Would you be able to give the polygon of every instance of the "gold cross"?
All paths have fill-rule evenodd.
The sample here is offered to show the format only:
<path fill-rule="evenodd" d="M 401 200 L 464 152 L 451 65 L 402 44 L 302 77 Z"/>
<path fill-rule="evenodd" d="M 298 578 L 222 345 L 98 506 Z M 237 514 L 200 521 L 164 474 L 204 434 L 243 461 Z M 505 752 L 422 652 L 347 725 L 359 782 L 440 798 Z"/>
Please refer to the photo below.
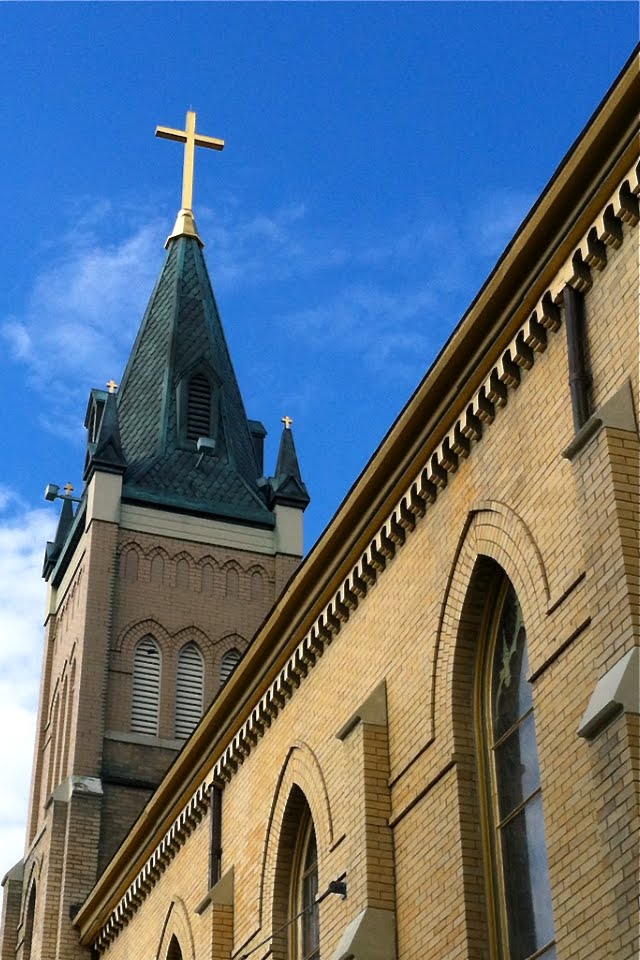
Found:
<path fill-rule="evenodd" d="M 111 394 L 115 393 L 118 386 L 118 384 L 112 379 L 106 383 L 107 389 L 108 387 L 108 392 Z"/>
<path fill-rule="evenodd" d="M 290 429 L 293 422 L 292 418 L 291 418 L 287 415 L 283 416 L 280 421 L 284 423 L 285 429 L 289 430 Z"/>
<path fill-rule="evenodd" d="M 183 170 L 182 209 L 192 210 L 195 146 L 215 149 L 221 151 L 224 147 L 224 141 L 195 133 L 196 119 L 196 112 L 189 110 L 186 115 L 186 127 L 184 131 L 161 126 L 156 127 L 155 136 L 185 143 Z"/>
<path fill-rule="evenodd" d="M 74 489 L 73 485 L 69 482 L 63 487 L 66 495 L 70 497 L 74 490 Z"/>

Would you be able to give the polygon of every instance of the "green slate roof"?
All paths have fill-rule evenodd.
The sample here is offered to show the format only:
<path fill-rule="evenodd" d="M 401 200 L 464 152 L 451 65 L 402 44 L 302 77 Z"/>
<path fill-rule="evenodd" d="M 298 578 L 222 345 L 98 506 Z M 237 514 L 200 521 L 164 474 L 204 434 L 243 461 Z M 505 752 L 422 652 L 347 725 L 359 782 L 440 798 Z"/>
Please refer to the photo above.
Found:
<path fill-rule="evenodd" d="M 261 470 L 200 245 L 196 237 L 180 236 L 170 241 L 167 256 L 145 314 L 117 395 L 118 452 L 126 463 L 123 494 L 125 498 L 272 526 L 275 520 L 258 485 Z M 195 372 L 204 371 L 216 388 L 217 420 L 215 453 L 200 457 L 193 442 L 189 444 L 179 435 L 178 408 L 179 385 Z"/>

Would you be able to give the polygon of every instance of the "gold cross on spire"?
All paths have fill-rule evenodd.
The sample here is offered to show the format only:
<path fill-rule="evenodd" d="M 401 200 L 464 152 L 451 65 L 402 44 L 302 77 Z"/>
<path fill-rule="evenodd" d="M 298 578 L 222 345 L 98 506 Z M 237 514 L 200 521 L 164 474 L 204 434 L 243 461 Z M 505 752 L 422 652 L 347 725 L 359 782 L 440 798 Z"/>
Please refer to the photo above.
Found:
<path fill-rule="evenodd" d="M 186 115 L 185 130 L 179 130 L 158 125 L 154 134 L 158 137 L 185 143 L 183 170 L 182 209 L 192 211 L 195 147 L 205 147 L 221 151 L 224 147 L 224 141 L 196 133 L 196 112 L 189 110 Z"/>
<path fill-rule="evenodd" d="M 117 391 L 118 384 L 112 379 L 106 383 L 106 385 L 108 389 L 109 394 L 113 394 Z"/>
<path fill-rule="evenodd" d="M 70 497 L 74 490 L 73 486 L 70 482 L 66 482 L 68 483 L 63 488 L 67 497 Z"/>
<path fill-rule="evenodd" d="M 287 415 L 285 415 L 285 416 L 281 418 L 281 423 L 282 421 L 286 430 L 290 430 L 293 422 L 292 418 L 291 418 Z"/>

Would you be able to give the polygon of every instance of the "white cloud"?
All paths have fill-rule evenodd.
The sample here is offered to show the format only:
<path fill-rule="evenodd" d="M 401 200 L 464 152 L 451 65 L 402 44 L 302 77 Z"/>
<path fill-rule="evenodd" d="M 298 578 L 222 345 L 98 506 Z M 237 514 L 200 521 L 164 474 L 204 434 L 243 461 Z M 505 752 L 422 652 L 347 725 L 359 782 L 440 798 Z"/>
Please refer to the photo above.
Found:
<path fill-rule="evenodd" d="M 0 729 L 11 732 L 11 736 L 0 737 L 0 830 L 1 874 L 22 857 L 32 762 L 42 652 L 45 586 L 41 578 L 44 543 L 53 537 L 55 518 L 49 509 L 29 509 L 12 490 L 0 487 Z"/>

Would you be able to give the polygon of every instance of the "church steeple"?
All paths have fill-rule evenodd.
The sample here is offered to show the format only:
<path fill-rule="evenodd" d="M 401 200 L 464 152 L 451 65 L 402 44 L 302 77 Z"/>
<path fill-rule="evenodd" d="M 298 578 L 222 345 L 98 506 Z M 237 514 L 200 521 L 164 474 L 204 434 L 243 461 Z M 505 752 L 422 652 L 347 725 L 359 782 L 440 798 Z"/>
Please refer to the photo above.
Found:
<path fill-rule="evenodd" d="M 192 211 L 195 146 L 222 150 L 224 141 L 195 133 L 196 114 L 189 110 L 184 130 L 158 126 L 155 135 L 184 143 L 182 206 L 167 245 L 168 253 L 131 354 L 117 398 L 119 427 L 125 469 L 123 498 L 271 527 L 276 523 L 261 484 L 262 465 L 257 457 L 256 429 L 264 435 L 263 425 L 248 421 L 227 345 Z"/>
<path fill-rule="evenodd" d="M 184 235 L 171 239 L 165 263 L 141 325 L 118 394 L 118 412 L 122 447 L 127 464 L 124 483 L 123 497 L 273 526 L 273 519 L 257 484 L 261 471 L 257 461 L 251 431 L 233 367 L 200 243 L 196 237 Z"/>

